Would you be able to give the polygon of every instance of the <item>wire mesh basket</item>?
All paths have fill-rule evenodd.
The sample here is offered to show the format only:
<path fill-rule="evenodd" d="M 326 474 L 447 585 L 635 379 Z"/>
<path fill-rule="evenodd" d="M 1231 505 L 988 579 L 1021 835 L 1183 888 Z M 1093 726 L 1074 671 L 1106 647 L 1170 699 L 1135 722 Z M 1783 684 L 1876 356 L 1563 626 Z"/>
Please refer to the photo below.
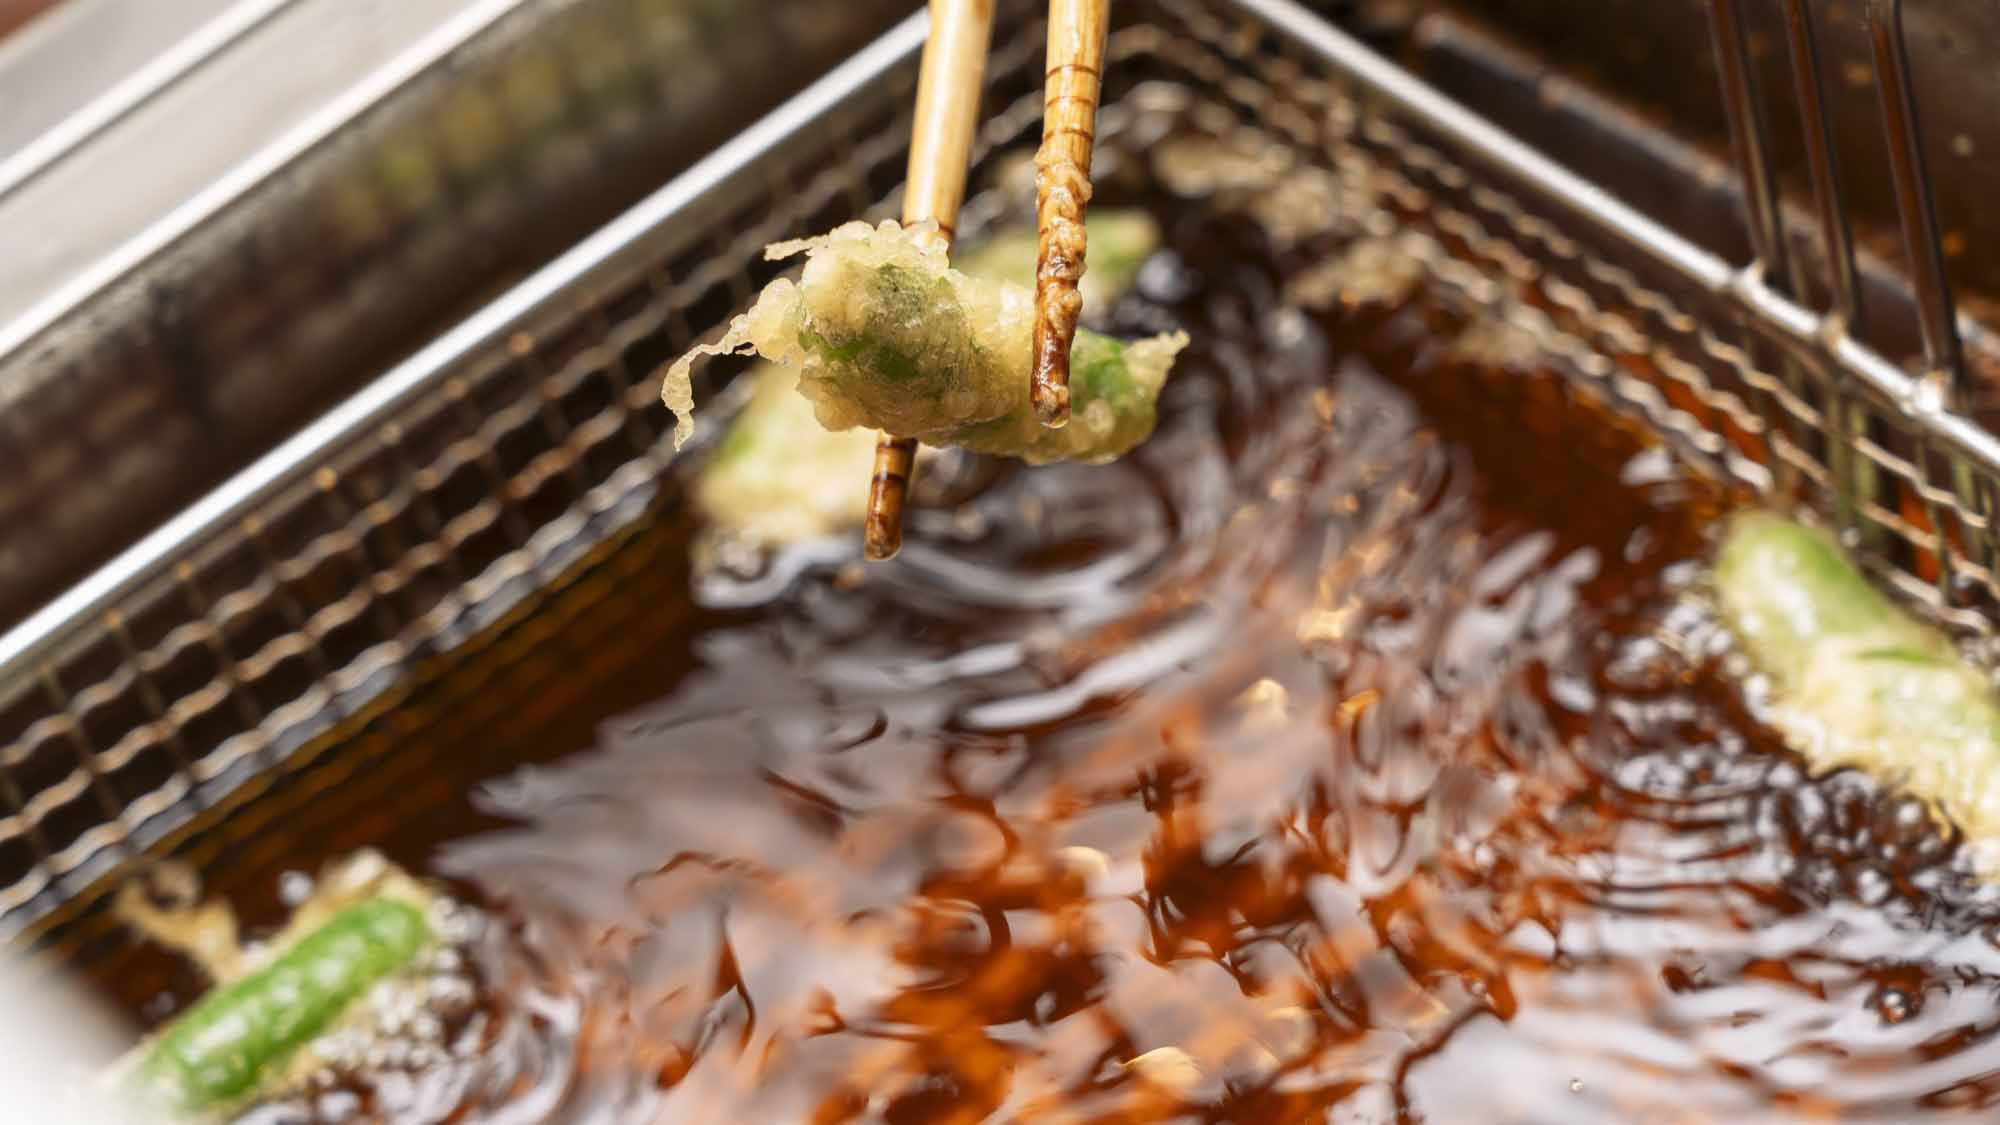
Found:
<path fill-rule="evenodd" d="M 348 5 L 279 0 L 254 5 L 257 26 L 195 61 L 163 56 L 177 68 L 145 98 L 120 89 L 114 113 L 96 103 L 0 164 L 0 245 L 23 248 L 0 283 L 0 554 L 0 626 L 11 625 L 411 350 L 680 171 L 908 12 L 902 0 L 860 0 L 833 10 L 809 0 L 769 0 L 754 11 L 713 0 L 492 0 L 403 11 L 394 31 Z M 243 156 L 215 153 L 198 168 L 161 167 L 158 136 L 253 137 Z M 315 44 L 333 94 L 305 109 L 284 105 L 301 42 Z M 267 84 L 277 92 L 249 127 L 222 112 Z M 90 15 L 116 30 L 115 10 Z M 386 39 L 388 62 L 372 61 Z"/>
<path fill-rule="evenodd" d="M 95 965 L 121 957 L 104 897 L 134 862 L 168 853 L 195 861 L 219 883 L 349 846 L 393 846 L 403 825 L 453 803 L 489 761 L 532 757 L 496 745 L 533 739 L 555 754 L 589 738 L 568 705 L 638 667 L 653 681 L 685 661 L 687 531 L 654 370 L 740 309 L 774 272 L 760 248 L 861 215 L 893 215 L 924 21 L 920 14 L 317 422 L 0 641 L 0 923 L 13 937 Z M 1977 630 L 2000 595 L 1992 523 L 2000 444 L 1952 406 L 1962 367 L 1956 318 L 1941 274 L 1890 4 L 1881 7 L 1891 149 L 1902 180 L 1926 351 L 1906 368 L 1853 335 L 1852 243 L 1837 199 L 1822 199 L 1832 308 L 1801 305 L 1792 271 L 1752 90 L 1731 90 L 1758 261 L 1730 262 L 1621 204 L 1289 0 L 1134 0 L 1116 9 L 1099 158 L 1138 167 L 1159 137 L 1192 135 L 1311 171 L 1350 231 L 1394 237 L 1443 297 L 1523 330 L 1576 392 L 1636 421 L 1722 480 L 1805 506 L 1851 533 L 1878 572 L 1954 624 Z M 994 155 L 1031 145 L 1040 127 L 1043 29 L 1029 3 L 1001 6 L 973 183 L 990 183 Z M 1743 46 L 1730 0 L 1715 0 L 1722 73 Z M 962 224 L 973 235 L 1007 206 L 1003 191 L 971 197 Z M 724 402 L 728 364 L 714 365 L 696 400 Z"/>

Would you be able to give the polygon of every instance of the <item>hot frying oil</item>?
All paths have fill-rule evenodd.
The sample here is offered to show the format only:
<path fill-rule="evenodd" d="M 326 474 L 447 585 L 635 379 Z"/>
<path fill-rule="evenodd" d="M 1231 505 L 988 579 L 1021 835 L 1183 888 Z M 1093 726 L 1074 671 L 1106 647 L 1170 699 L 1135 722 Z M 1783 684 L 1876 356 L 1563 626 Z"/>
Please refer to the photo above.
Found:
<path fill-rule="evenodd" d="M 1730 498 L 1533 367 L 1491 368 L 1447 348 L 1466 320 L 1423 297 L 1310 313 L 1284 303 L 1285 282 L 1325 248 L 1275 249 L 1253 223 L 1161 204 L 1168 242 L 1112 317 L 1125 335 L 1185 326 L 1195 341 L 1167 388 L 1159 433 L 1116 465 L 1038 468 L 941 460 L 901 560 L 863 570 L 814 552 L 773 559 L 760 575 L 689 575 L 678 525 L 644 533 L 670 546 L 627 574 L 540 677 L 496 673 L 466 691 L 407 787 L 384 774 L 376 820 L 345 818 L 311 838 L 337 847 L 379 842 L 477 898 L 493 921 L 480 969 L 488 1019 L 448 1063 L 383 1072 L 258 1110 L 274 1119 L 877 1122 L 1918 1120 L 2000 1100 L 2000 953 L 1988 937 L 1991 897 L 1969 885 L 1922 811 L 1850 773 L 1815 779 L 1744 711 L 1698 589 L 1711 523 Z"/>

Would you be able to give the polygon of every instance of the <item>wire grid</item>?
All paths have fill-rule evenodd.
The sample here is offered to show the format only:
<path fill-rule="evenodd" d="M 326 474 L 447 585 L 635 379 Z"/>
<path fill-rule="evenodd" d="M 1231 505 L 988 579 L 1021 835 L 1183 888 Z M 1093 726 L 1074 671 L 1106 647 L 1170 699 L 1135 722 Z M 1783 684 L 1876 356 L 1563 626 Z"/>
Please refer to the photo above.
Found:
<path fill-rule="evenodd" d="M 660 515 L 671 492 L 669 422 L 657 401 L 656 365 L 716 329 L 775 272 L 760 247 L 862 214 L 890 214 L 905 155 L 913 68 L 907 58 L 874 79 L 886 98 L 833 110 L 804 148 L 759 159 L 759 190 L 732 192 L 720 212 L 670 218 L 672 249 L 632 265 L 623 281 L 575 293 L 574 304 L 457 363 L 452 375 L 386 423 L 329 452 L 310 478 L 198 544 L 103 618 L 79 623 L 70 643 L 0 679 L 12 691 L 0 705 L 0 925 L 17 933 L 57 911 L 87 910 L 122 861 L 187 843 L 175 831 L 323 752 L 341 726 L 392 694 L 413 667 L 462 652 L 503 620 L 533 619 L 541 597 L 618 530 Z M 1111 43 L 1102 147 L 1116 153 L 1161 130 L 1131 127 L 1149 116 L 1214 138 L 1277 150 L 1333 186 L 1349 234 L 1398 235 L 1444 294 L 1530 332 L 1548 359 L 1589 395 L 1642 422 L 1691 460 L 1743 485 L 1781 492 L 1854 522 L 1889 575 L 1963 614 L 1991 604 L 1991 467 L 1941 449 L 1922 414 L 1898 414 L 1827 362 L 1742 313 L 1736 299 L 1647 263 L 1623 263 L 1563 223 L 1565 202 L 1510 192 L 1408 123 L 1395 103 L 1359 96 L 1334 67 L 1231 8 L 1161 0 L 1122 5 Z M 974 158 L 1032 140 L 1040 117 L 1042 26 L 1020 3 L 1002 12 L 990 74 L 989 117 Z M 733 366 L 718 362 L 696 385 L 709 403 Z M 966 208 L 969 227 L 999 210 L 994 198 L 977 196 Z M 1838 482 L 1869 482 L 1844 506 Z"/>
<path fill-rule="evenodd" d="M 773 0 L 754 18 L 720 0 L 521 0 L 513 9 L 269 178 L 0 359 L 0 524 L 12 532 L 0 545 L 0 622 L 12 621 L 77 577 L 76 569 L 127 543 L 132 529 L 169 514 L 299 421 L 312 417 L 453 314 L 498 274 L 522 270 L 585 230 L 588 219 L 650 189 L 647 177 L 690 161 L 786 83 L 739 80 L 742 72 L 775 59 L 809 72 L 835 61 L 838 46 L 890 21 L 900 0 L 859 0 L 836 11 L 811 0 Z"/>
<path fill-rule="evenodd" d="M 1747 203 L 1746 225 L 1764 257 L 1738 265 L 1703 260 L 1705 253 L 1642 230 L 1611 230 L 1621 218 L 1582 185 L 1557 182 L 1505 151 L 1504 137 L 1476 155 L 1455 149 L 1437 114 L 1373 108 L 1347 134 L 1348 142 L 1381 155 L 1396 184 L 1384 196 L 1398 224 L 1438 234 L 1429 251 L 1433 274 L 1463 299 L 1489 307 L 1540 338 L 1590 392 L 1645 423 L 1724 477 L 1816 512 L 1844 532 L 1870 567 L 1941 620 L 1968 633 L 1989 661 L 1995 601 L 1993 495 L 2000 476 L 2000 443 L 1951 406 L 1966 390 L 1955 310 L 1943 273 L 1897 0 L 1876 0 L 1866 12 L 1876 40 L 1887 155 L 1906 202 L 1904 238 L 1925 354 L 1906 358 L 1913 376 L 1858 341 L 1860 311 L 1852 301 L 1855 238 L 1825 169 L 1813 169 L 1836 308 L 1804 309 L 1786 294 L 1807 289 L 1779 231 L 1778 177 L 1762 135 L 1770 94 L 1749 83 L 1732 89 L 1725 76 L 1748 65 L 1735 0 L 1709 0 L 1710 13 Z M 1815 94 L 1821 67 L 1804 0 L 1786 0 L 1801 117 L 1823 146 L 1833 143 Z M 1238 83 L 1225 87 L 1243 113 L 1268 121 L 1284 109 Z M 1834 159 L 1883 158 L 1877 153 L 1832 153 Z M 1247 9 L 1278 9 L 1266 0 L 1245 0 Z"/>
<path fill-rule="evenodd" d="M 813 162 L 824 171 L 798 181 L 794 162 L 766 161 L 763 184 L 702 226 L 715 234 L 632 270 L 626 282 L 584 295 L 546 323 L 524 325 L 494 353 L 469 355 L 434 393 L 319 466 L 306 483 L 271 499 L 227 531 L 201 544 L 103 618 L 82 623 L 64 652 L 31 668 L 7 668 L 0 711 L 0 925 L 16 932 L 249 783 L 288 766 L 300 751 L 365 708 L 407 669 L 476 638 L 530 595 L 551 586 L 597 541 L 640 515 L 672 458 L 654 370 L 752 295 L 772 271 L 760 263 L 764 243 L 822 229 L 883 201 L 901 179 L 913 69 L 885 74 L 895 109 L 835 120 Z M 994 61 L 1025 90 L 1032 61 L 1020 48 Z"/>

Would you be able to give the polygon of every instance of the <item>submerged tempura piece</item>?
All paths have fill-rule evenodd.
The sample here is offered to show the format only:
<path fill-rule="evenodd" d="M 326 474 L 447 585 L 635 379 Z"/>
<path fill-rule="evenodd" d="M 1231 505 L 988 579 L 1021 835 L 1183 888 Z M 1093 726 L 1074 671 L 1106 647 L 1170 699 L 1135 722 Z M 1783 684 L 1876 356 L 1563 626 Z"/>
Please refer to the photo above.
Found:
<path fill-rule="evenodd" d="M 858 526 L 864 517 L 876 446 L 875 434 L 863 429 L 829 431 L 817 424 L 812 403 L 797 392 L 797 372 L 765 362 L 741 376 L 753 380 L 751 396 L 693 488 L 694 499 L 711 526 L 754 549 L 811 539 Z"/>
<path fill-rule="evenodd" d="M 1867 770 L 1929 803 L 1965 830 L 1975 861 L 1989 877 L 2000 869 L 1993 861 L 2000 846 L 2000 704 L 1987 677 L 1964 660 L 1947 636 L 1913 619 L 1873 586 L 1829 537 L 1814 529 L 1762 512 L 1733 517 L 1715 566 L 1715 591 L 1724 616 L 1752 663 L 1771 680 L 1771 718 L 1790 744 L 1818 768 L 1849 766 Z"/>
<path fill-rule="evenodd" d="M 236 944 L 234 915 L 222 904 L 206 903 L 173 910 L 156 906 L 131 887 L 118 908 L 126 920 L 156 939 L 194 957 L 214 977 L 214 987 L 190 1008 L 142 1044 L 114 1069 L 114 1079 L 133 1088 L 144 1102 L 186 1118 L 208 1119 L 265 1093 L 296 1084 L 319 1063 L 306 1048 L 335 1026 L 367 1021 L 348 1012 L 364 994 L 404 970 L 441 937 L 435 925 L 440 900 L 433 892 L 373 852 L 362 852 L 328 869 L 317 892 L 296 910 L 286 929 L 268 941 L 247 947 Z"/>
<path fill-rule="evenodd" d="M 1090 211 L 1085 223 L 1088 246 L 1088 267 L 1079 285 L 1086 319 L 1103 309 L 1130 288 L 1141 264 L 1160 244 L 1160 228 L 1150 214 L 1138 209 L 1102 209 Z M 974 277 L 1032 285 L 1038 256 L 1038 232 L 1032 224 L 1003 229 L 951 257 L 955 269 Z"/>
<path fill-rule="evenodd" d="M 971 277 L 949 267 L 942 247 L 890 221 L 874 227 L 856 221 L 821 237 L 773 245 L 766 255 L 777 260 L 804 252 L 808 260 L 799 281 L 772 281 L 749 311 L 734 320 L 722 340 L 678 360 L 667 372 L 662 397 L 679 417 L 676 441 L 691 433 L 692 399 L 689 370 L 693 356 L 750 350 L 800 372 L 800 392 L 813 401 L 820 424 L 833 431 L 863 426 L 922 441 L 1043 462 L 1065 459 L 1105 461 L 1124 454 L 1152 432 L 1155 404 L 1173 358 L 1187 341 L 1181 333 L 1128 342 L 1080 331 L 1072 354 L 1072 422 L 1058 431 L 1040 426 L 1029 399 L 1032 292 L 1023 286 Z"/>
<path fill-rule="evenodd" d="M 736 546 L 757 550 L 846 531 L 861 524 L 867 508 L 867 482 L 873 467 L 875 435 L 865 428 L 831 431 L 817 424 L 814 402 L 797 393 L 798 371 L 765 361 L 740 376 L 752 382 L 752 393 L 694 488 L 694 498 L 710 526 Z M 1092 262 L 1083 282 L 1086 315 L 1105 308 L 1129 288 L 1142 262 L 1159 245 L 1159 226 L 1143 210 L 1094 211 L 1087 221 Z M 1037 253 L 1035 228 L 1026 224 L 999 231 L 957 257 L 959 268 L 968 275 L 995 280 L 1032 281 Z"/>

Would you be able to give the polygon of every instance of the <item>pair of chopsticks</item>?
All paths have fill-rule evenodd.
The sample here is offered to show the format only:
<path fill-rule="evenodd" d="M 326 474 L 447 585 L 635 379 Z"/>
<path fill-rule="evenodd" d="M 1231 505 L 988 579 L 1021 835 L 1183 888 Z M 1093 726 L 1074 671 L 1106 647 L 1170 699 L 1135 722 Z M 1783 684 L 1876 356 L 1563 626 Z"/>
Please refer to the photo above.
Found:
<path fill-rule="evenodd" d="M 1069 411 L 1069 355 L 1082 305 L 1078 287 L 1085 268 L 1084 212 L 1090 195 L 1089 171 L 1108 23 L 1109 0 L 1050 0 L 1043 136 L 1036 156 L 1038 247 L 1035 294 L 1032 401 L 1044 426 L 1066 425 Z M 977 120 L 992 23 L 992 0 L 930 0 L 930 34 L 922 56 L 902 218 L 904 226 L 932 220 L 947 248 L 954 236 Z M 878 439 L 864 534 L 866 556 L 873 561 L 891 558 L 900 548 L 902 519 L 917 442 L 883 435 Z"/>

